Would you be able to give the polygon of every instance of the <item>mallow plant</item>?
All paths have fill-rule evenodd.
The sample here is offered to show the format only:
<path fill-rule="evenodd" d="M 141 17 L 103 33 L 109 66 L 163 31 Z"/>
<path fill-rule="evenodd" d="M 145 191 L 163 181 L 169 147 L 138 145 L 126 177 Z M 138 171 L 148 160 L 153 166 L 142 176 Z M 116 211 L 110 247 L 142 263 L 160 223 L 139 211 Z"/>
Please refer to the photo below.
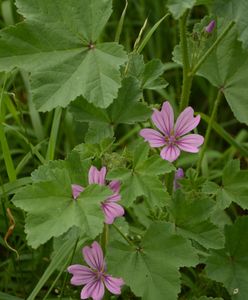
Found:
<path fill-rule="evenodd" d="M 124 1 L 117 5 L 123 7 L 116 26 L 111 27 L 113 8 L 112 0 L 15 0 L 14 4 L 20 17 L 17 24 L 6 26 L 0 33 L 0 69 L 4 77 L 1 90 L 0 116 L 1 120 L 0 129 L 3 163 L 6 168 L 6 180 L 1 178 L 2 219 L 6 227 L 1 244 L 9 254 L 18 274 L 17 279 L 3 280 L 0 299 L 91 299 L 95 300 L 120 299 L 167 300 L 248 299 L 248 174 L 247 168 L 248 80 L 248 9 L 246 0 L 179 1 L 175 0 L 157 1 L 158 11 L 162 10 L 166 13 L 148 28 L 145 18 L 139 26 L 139 31 L 132 42 L 133 47 L 126 47 L 123 33 L 132 34 L 126 28 L 130 12 L 129 7 L 148 5 L 146 1 Z M 178 28 L 178 37 L 173 41 L 172 61 L 166 63 L 163 55 L 157 57 L 153 51 L 145 52 L 163 26 Z M 10 83 L 13 74 L 24 81 L 28 95 L 28 110 L 33 130 L 19 130 L 9 121 L 8 110 L 17 123 L 25 120 L 26 116 L 15 102 L 14 83 Z M 13 159 L 12 142 L 6 138 L 9 131 L 17 132 L 17 138 L 28 145 L 31 151 L 18 162 Z M 34 257 L 40 257 L 41 275 L 22 263 L 31 256 L 23 253 L 24 249 Z M 59 134 L 63 129 L 64 134 L 60 139 L 60 145 L 65 145 L 64 152 L 58 147 Z M 242 122 L 242 129 L 238 134 L 229 127 L 237 128 Z M 52 127 L 47 139 L 44 134 L 46 127 Z M 37 135 L 37 145 L 31 143 L 33 135 Z M 10 289 L 19 282 L 23 289 Z M 193 18 L 199 8 L 201 12 L 199 19 Z M 73 139 L 73 148 L 68 147 L 68 139 Z M 167 43 L 167 36 L 162 36 L 163 43 Z"/>

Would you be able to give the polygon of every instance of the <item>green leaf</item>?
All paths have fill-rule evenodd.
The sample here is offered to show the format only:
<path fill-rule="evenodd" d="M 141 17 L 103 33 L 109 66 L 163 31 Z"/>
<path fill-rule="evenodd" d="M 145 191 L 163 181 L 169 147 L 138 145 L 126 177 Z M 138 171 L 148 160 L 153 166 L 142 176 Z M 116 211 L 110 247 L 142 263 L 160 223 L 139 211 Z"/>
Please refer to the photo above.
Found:
<path fill-rule="evenodd" d="M 212 52 L 201 66 L 197 74 L 206 78 L 214 86 L 215 86 L 222 91 L 235 117 L 241 122 L 248 124 L 248 102 L 246 97 L 248 89 L 247 82 L 248 78 L 247 76 L 248 60 L 247 51 L 243 49 L 241 43 L 237 41 L 237 32 L 233 27 L 213 52 Z M 225 22 L 220 19 L 215 31 L 210 38 L 206 40 L 205 46 L 199 52 L 197 61 L 194 61 L 195 59 L 192 53 L 194 53 L 193 49 L 196 45 L 194 40 L 192 38 L 188 38 L 189 53 L 192 55 L 189 58 L 191 64 L 195 65 L 196 63 L 209 48 L 212 45 L 214 36 L 218 37 L 223 32 L 223 28 L 225 28 Z M 182 64 L 181 50 L 178 44 L 173 51 L 173 60 L 178 63 Z M 200 28 L 205 22 L 205 19 L 201 24 L 197 24 Z"/>
<path fill-rule="evenodd" d="M 16 206 L 27 212 L 25 230 L 27 237 L 28 244 L 35 248 L 49 240 L 50 238 L 59 236 L 68 230 L 73 226 L 79 227 L 85 235 L 94 238 L 102 231 L 104 217 L 100 206 L 100 202 L 106 199 L 112 192 L 104 186 L 90 185 L 82 192 L 77 200 L 72 199 L 71 182 L 67 169 L 54 169 L 54 181 L 38 182 L 23 188 L 14 196 L 13 201 Z"/>
<path fill-rule="evenodd" d="M 179 268 L 185 266 L 194 266 L 197 262 L 197 257 L 194 249 L 189 242 L 182 237 L 173 233 L 173 229 L 171 225 L 166 223 L 158 222 L 151 225 L 147 231 L 139 246 L 133 247 L 125 243 L 119 242 L 110 243 L 107 254 L 108 268 L 112 273 L 122 277 L 127 285 L 131 288 L 135 295 L 145 300 L 162 300 L 167 299 L 172 300 L 176 300 L 180 289 L 180 277 Z"/>
<path fill-rule="evenodd" d="M 162 77 L 161 77 L 166 70 L 167 69 L 166 64 L 164 64 L 158 59 L 153 59 L 147 63 L 145 65 L 143 58 L 143 56 L 135 52 L 129 54 L 129 60 L 125 71 L 125 75 L 134 77 L 138 79 L 140 83 L 140 85 L 142 89 L 146 89 L 155 90 L 164 88 L 168 86 L 168 82 Z"/>
<path fill-rule="evenodd" d="M 141 80 L 145 67 L 143 56 L 144 55 L 141 55 L 136 52 L 133 52 L 129 54 L 128 59 L 127 67 L 126 68 L 125 73 L 127 77 L 130 76 L 134 77 Z"/>
<path fill-rule="evenodd" d="M 142 195 L 146 197 L 150 205 L 155 207 L 156 206 L 160 207 L 164 206 L 169 196 L 166 190 L 166 188 L 162 183 L 157 176 L 162 174 L 169 173 L 175 170 L 174 166 L 168 162 L 164 160 L 158 155 L 154 155 L 148 158 L 148 153 L 149 149 L 145 143 L 141 143 L 134 149 L 133 158 L 133 164 L 132 169 L 122 168 L 117 168 L 112 170 L 108 173 L 107 178 L 112 180 L 117 179 L 121 180 L 122 182 L 120 193 L 122 197 L 122 203 L 128 207 L 132 205 L 136 198 Z"/>
<path fill-rule="evenodd" d="M 90 122 L 89 125 L 88 131 L 85 137 L 85 142 L 88 143 L 99 143 L 105 139 L 108 138 L 113 137 L 114 135 L 113 127 L 111 125 L 104 123 L 98 123 Z"/>
<path fill-rule="evenodd" d="M 70 106 L 70 110 L 77 121 L 85 122 L 104 123 L 109 123 L 110 121 L 109 117 L 106 111 L 90 103 L 82 97 L 80 97 L 73 101 Z"/>
<path fill-rule="evenodd" d="M 62 169 L 60 170 L 66 169 L 71 182 L 74 184 L 79 184 L 83 186 L 88 185 L 88 171 L 91 165 L 90 154 L 81 157 L 80 151 L 74 150 L 67 156 L 66 160 L 62 160 L 50 161 L 46 164 L 42 165 L 31 174 L 32 180 L 34 182 L 43 182 L 56 180 L 57 173 L 56 172 L 57 169 Z"/>
<path fill-rule="evenodd" d="M 32 82 L 33 99 L 37 107 L 40 111 L 45 111 L 50 110 L 57 106 L 65 107 L 78 96 L 82 95 L 90 102 L 100 107 L 105 107 L 109 106 L 117 95 L 118 88 L 120 87 L 120 79 L 119 68 L 125 61 L 125 55 L 122 47 L 114 43 L 96 44 L 92 50 L 82 46 L 79 53 L 69 58 L 62 61 L 57 65 L 33 73 Z"/>
<path fill-rule="evenodd" d="M 93 0 L 76 0 L 60 1 L 40 0 L 36 1 L 30 0 L 18 0 L 17 4 L 20 13 L 25 16 L 25 21 L 13 27 L 9 27 L 1 31 L 0 52 L 0 70 L 8 71 L 15 67 L 19 67 L 31 72 L 33 100 L 40 111 L 47 111 L 59 106 L 65 107 L 78 96 L 82 95 L 90 102 L 101 107 L 107 107 L 117 95 L 120 84 L 120 76 L 119 67 L 127 60 L 123 48 L 116 43 L 99 43 L 95 42 L 110 16 L 112 9 L 112 0 L 101 1 Z"/>
<path fill-rule="evenodd" d="M 248 216 L 238 218 L 235 224 L 225 227 L 225 235 L 226 239 L 224 248 L 220 250 L 212 250 L 206 262 L 207 268 L 206 267 L 207 274 L 210 278 L 218 282 L 222 282 L 232 296 L 232 299 L 242 300 L 247 298 L 248 290 L 248 259 L 247 261 L 248 244 L 247 240 L 244 236 L 248 230 Z"/>
<path fill-rule="evenodd" d="M 70 109 L 77 121 L 85 122 L 89 122 L 89 129 L 86 138 L 86 142 L 93 143 L 98 143 L 106 137 L 112 137 L 114 133 L 113 128 L 114 125 L 123 124 L 134 124 L 137 122 L 142 122 L 148 119 L 151 115 L 151 111 L 145 103 L 139 102 L 142 97 L 142 92 L 139 85 L 139 81 L 133 77 L 128 77 L 123 79 L 122 86 L 119 90 L 117 98 L 114 101 L 107 109 L 102 109 L 94 106 L 82 98 L 79 98 L 71 104 Z"/>
<path fill-rule="evenodd" d="M 183 0 L 185 1 L 177 0 L 168 0 L 167 5 L 167 6 L 169 10 L 172 14 L 175 19 L 179 19 L 184 13 L 187 9 L 191 9 L 194 5 L 196 1 L 197 0 Z"/>
<path fill-rule="evenodd" d="M 144 161 L 142 165 L 137 167 L 136 170 L 141 173 L 145 174 L 146 173 L 150 175 L 161 175 L 165 173 L 169 173 L 176 170 L 176 169 L 172 164 L 165 160 L 161 159 L 161 157 L 160 156 L 155 154 L 147 159 L 148 160 Z"/>
<path fill-rule="evenodd" d="M 247 80 L 248 80 L 247 72 L 248 64 L 248 60 L 247 51 L 243 50 L 240 42 L 236 41 L 237 37 L 235 30 L 233 28 L 213 53 L 208 57 L 199 70 L 199 75 L 200 75 L 208 79 L 210 83 L 222 90 L 228 103 L 236 118 L 241 122 L 248 124 L 248 102 L 246 96 L 248 92 Z M 218 30 L 219 33 L 222 30 Z"/>
<path fill-rule="evenodd" d="M 18 12 L 31 21 L 42 22 L 51 26 L 57 26 L 72 33 L 83 36 L 88 41 L 95 42 L 100 34 L 103 28 L 107 22 L 112 12 L 112 1 L 106 0 L 101 1 L 95 0 L 86 0 L 82 1 L 74 0 L 65 1 L 55 0 L 51 1 L 45 0 L 16 0 L 16 4 L 18 8 Z M 57 24 L 54 24 L 55 19 Z"/>
<path fill-rule="evenodd" d="M 146 144 L 145 145 L 143 141 L 139 143 L 138 143 L 135 148 L 134 148 L 132 157 L 133 159 L 133 168 L 135 168 L 135 169 L 143 164 L 148 158 L 149 153 L 150 149 L 149 145 Z"/>
<path fill-rule="evenodd" d="M 162 78 L 159 77 L 164 73 L 165 69 L 165 65 L 158 59 L 153 59 L 145 65 L 145 67 L 142 78 L 142 85 L 143 89 L 149 89 L 153 90 L 165 88 L 168 86 L 168 83 Z"/>
<path fill-rule="evenodd" d="M 187 238 L 193 239 L 206 248 L 213 248 L 215 249 L 222 248 L 224 243 L 224 237 L 222 231 L 210 221 L 211 214 L 212 214 L 215 203 L 211 200 L 203 195 L 196 195 L 189 197 L 187 197 L 182 193 L 179 190 L 175 195 L 174 199 L 170 201 L 169 210 L 173 217 L 175 224 L 177 232 L 183 236 Z"/>
<path fill-rule="evenodd" d="M 119 91 L 117 99 L 113 103 L 107 110 L 111 119 L 114 124 L 124 123 L 125 124 L 134 124 L 138 122 L 142 122 L 147 120 L 151 116 L 151 111 L 144 103 L 138 102 L 142 97 L 142 92 L 139 86 L 139 82 L 133 77 L 123 78 L 122 86 Z"/>
<path fill-rule="evenodd" d="M 216 14 L 226 19 L 233 20 L 235 21 L 237 25 L 238 35 L 238 40 L 242 42 L 244 47 L 244 48 L 248 49 L 248 25 L 247 12 L 248 8 L 247 1 L 245 0 L 215 0 L 213 9 Z"/>
<path fill-rule="evenodd" d="M 247 184 L 248 180 L 248 171 L 244 170 L 240 170 L 240 164 L 239 160 L 235 160 L 229 162 L 224 169 L 222 179 L 222 184 L 217 193 L 217 203 L 218 207 L 224 209 L 229 206 L 233 202 L 234 202 L 241 206 L 244 209 L 248 209 L 248 188 Z"/>

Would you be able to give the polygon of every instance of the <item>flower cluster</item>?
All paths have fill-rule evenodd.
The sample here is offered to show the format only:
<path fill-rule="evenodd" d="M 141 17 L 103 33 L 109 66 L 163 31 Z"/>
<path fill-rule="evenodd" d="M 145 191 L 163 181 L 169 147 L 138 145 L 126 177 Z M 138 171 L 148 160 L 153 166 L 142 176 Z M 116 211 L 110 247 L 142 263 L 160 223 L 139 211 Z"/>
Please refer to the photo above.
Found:
<path fill-rule="evenodd" d="M 186 134 L 188 133 L 195 128 L 196 128 L 200 121 L 200 115 L 194 117 L 194 112 L 192 108 L 188 107 L 180 113 L 174 126 L 174 113 L 170 103 L 167 101 L 163 103 L 161 112 L 155 109 L 152 115 L 152 121 L 159 130 L 149 129 L 142 129 L 139 134 L 147 141 L 148 141 L 151 147 L 163 147 L 160 153 L 162 158 L 171 162 L 175 161 L 179 157 L 181 149 L 183 151 L 195 153 L 199 151 L 199 146 L 203 144 L 204 139 L 201 135 L 197 134 Z"/>
<path fill-rule="evenodd" d="M 117 295 L 121 294 L 121 287 L 125 282 L 120 278 L 116 278 L 106 273 L 106 264 L 103 256 L 103 252 L 99 244 L 95 240 L 90 247 L 84 247 L 82 251 L 85 262 L 87 263 L 89 267 L 82 265 L 76 264 L 68 267 L 68 272 L 74 276 L 71 279 L 71 284 L 77 286 L 85 285 L 81 292 L 81 299 L 87 299 L 91 297 L 94 300 L 100 300 L 103 298 L 105 291 L 105 287 L 113 294 Z"/>
<path fill-rule="evenodd" d="M 101 203 L 101 207 L 104 213 L 105 217 L 105 223 L 108 224 L 112 224 L 114 221 L 116 217 L 120 217 L 124 215 L 124 210 L 122 206 L 116 203 L 117 202 L 121 199 L 121 197 L 119 193 L 120 191 L 120 182 L 115 180 L 111 181 L 108 185 L 109 187 L 113 192 L 114 193 L 103 202 Z M 105 180 L 107 169 L 106 171 L 106 167 L 102 167 L 100 171 L 96 168 L 96 167 L 92 166 L 91 167 L 88 174 L 88 180 L 89 184 L 93 184 L 106 185 L 106 180 Z M 84 189 L 85 188 L 81 186 L 76 184 L 72 184 L 72 194 L 74 199 L 76 200 Z"/>

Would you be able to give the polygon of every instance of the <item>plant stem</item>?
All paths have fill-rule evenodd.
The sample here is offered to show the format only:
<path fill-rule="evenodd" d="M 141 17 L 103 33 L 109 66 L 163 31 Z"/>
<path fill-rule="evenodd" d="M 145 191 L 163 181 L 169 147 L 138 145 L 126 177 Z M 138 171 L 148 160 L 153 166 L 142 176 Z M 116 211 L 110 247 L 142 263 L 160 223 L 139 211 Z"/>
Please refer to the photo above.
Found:
<path fill-rule="evenodd" d="M 141 128 L 141 127 L 139 124 L 137 125 L 129 131 L 121 138 L 120 139 L 117 143 L 114 144 L 112 150 L 113 150 L 120 146 L 124 143 L 132 136 L 138 132 Z"/>
<path fill-rule="evenodd" d="M 208 50 L 202 57 L 194 67 L 190 73 L 189 75 L 192 76 L 197 72 L 200 67 L 205 61 L 208 57 L 215 49 L 227 34 L 231 29 L 234 26 L 235 22 L 233 21 L 231 21 L 220 35 L 213 44 Z"/>
<path fill-rule="evenodd" d="M 183 82 L 181 95 L 180 106 L 180 111 L 181 111 L 186 107 L 188 106 L 192 83 L 193 76 L 190 75 L 190 64 L 188 52 L 187 35 L 187 27 L 186 25 L 189 12 L 189 10 L 187 10 L 179 21 L 180 36 L 180 40 L 182 52 L 183 70 Z"/>
<path fill-rule="evenodd" d="M 245 146 L 242 145 L 242 143 L 233 138 L 229 133 L 220 126 L 217 122 L 213 121 L 212 125 L 212 129 L 222 138 L 233 147 L 235 148 L 235 151 L 239 151 L 240 154 L 245 157 L 248 157 L 248 151 Z M 195 114 L 200 114 L 202 120 L 209 124 L 210 120 L 210 117 L 209 117 L 203 113 L 200 112 Z"/>
<path fill-rule="evenodd" d="M 215 100 L 214 104 L 210 118 L 207 129 L 203 146 L 200 152 L 200 157 L 198 161 L 197 168 L 197 175 L 198 175 L 200 170 L 203 158 L 207 147 L 210 136 L 211 131 L 213 123 L 215 119 L 217 112 L 218 107 L 220 103 L 222 96 L 222 91 L 223 90 L 219 89 L 217 96 Z"/>
<path fill-rule="evenodd" d="M 106 252 L 106 248 L 108 241 L 109 229 L 108 224 L 104 223 L 104 227 L 103 231 L 101 235 L 101 244 L 104 255 Z"/>
<path fill-rule="evenodd" d="M 130 245 L 133 247 L 135 247 L 134 243 L 126 237 L 124 233 L 113 223 L 112 225 L 115 229 L 128 243 Z"/>
<path fill-rule="evenodd" d="M 55 110 L 53 120 L 51 132 L 47 151 L 46 160 L 54 160 L 55 150 L 57 138 L 60 122 L 62 112 L 62 108 L 61 107 L 57 107 Z"/>

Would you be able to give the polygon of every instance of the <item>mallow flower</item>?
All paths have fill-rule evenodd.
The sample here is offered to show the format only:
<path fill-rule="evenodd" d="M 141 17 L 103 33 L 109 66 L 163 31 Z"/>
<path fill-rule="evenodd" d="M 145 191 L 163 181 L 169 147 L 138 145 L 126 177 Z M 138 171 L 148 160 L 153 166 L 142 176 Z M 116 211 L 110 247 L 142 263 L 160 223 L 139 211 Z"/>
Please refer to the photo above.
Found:
<path fill-rule="evenodd" d="M 162 158 L 171 162 L 175 161 L 179 156 L 181 151 L 196 153 L 199 151 L 199 146 L 203 144 L 204 139 L 201 135 L 197 134 L 188 134 L 192 129 L 196 128 L 200 121 L 200 115 L 194 117 L 194 110 L 190 107 L 185 108 L 178 117 L 174 125 L 174 113 L 170 103 L 167 101 L 163 103 L 161 111 L 154 109 L 152 116 L 152 120 L 158 130 L 148 128 L 140 130 L 140 135 L 147 141 L 148 141 L 151 147 L 155 148 L 159 147 L 163 147 L 160 153 L 160 155 Z"/>
<path fill-rule="evenodd" d="M 123 278 L 116 278 L 106 273 L 106 264 L 103 256 L 103 252 L 98 242 L 94 241 L 90 247 L 87 246 L 82 249 L 82 253 L 85 261 L 89 267 L 83 265 L 77 264 L 69 266 L 67 270 L 74 276 L 71 279 L 71 284 L 76 286 L 85 285 L 81 291 L 81 299 L 87 299 L 91 297 L 94 300 L 99 300 L 103 299 L 105 291 L 105 287 L 113 294 L 117 295 L 121 294 L 121 287 L 124 283 Z"/>
<path fill-rule="evenodd" d="M 113 194 L 106 199 L 106 200 L 101 203 L 101 207 L 104 213 L 105 217 L 105 223 L 108 224 L 112 224 L 114 221 L 116 217 L 120 217 L 124 215 L 124 210 L 122 206 L 116 203 L 117 202 L 121 199 L 121 197 L 119 193 L 120 191 L 120 182 L 115 180 L 112 181 L 107 185 L 105 179 L 107 170 L 106 171 L 106 167 L 102 167 L 99 171 L 95 166 L 91 166 L 89 170 L 88 176 L 88 180 L 89 184 L 93 184 L 106 185 L 110 188 L 113 192 Z M 76 184 L 72 184 L 72 195 L 75 200 L 79 197 L 80 193 L 85 189 L 81 186 Z"/>

